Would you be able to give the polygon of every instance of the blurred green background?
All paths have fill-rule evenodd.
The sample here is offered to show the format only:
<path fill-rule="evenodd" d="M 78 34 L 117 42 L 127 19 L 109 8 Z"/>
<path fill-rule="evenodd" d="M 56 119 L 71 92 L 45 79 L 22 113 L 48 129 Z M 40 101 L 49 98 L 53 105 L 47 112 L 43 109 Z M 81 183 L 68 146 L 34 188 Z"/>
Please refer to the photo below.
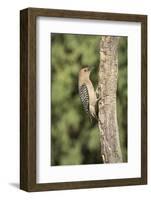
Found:
<path fill-rule="evenodd" d="M 78 72 L 84 65 L 94 66 L 95 68 L 92 73 L 91 78 L 96 89 L 98 75 L 97 74 L 99 63 L 99 47 L 101 36 L 82 35 L 72 34 L 61 34 L 51 33 L 51 76 L 52 80 L 51 85 L 51 157 L 51 165 L 64 165 L 87 164 L 92 164 L 101 163 L 100 158 L 100 140 L 98 128 L 96 122 L 91 123 L 88 116 L 84 112 L 78 93 Z M 119 76 L 118 81 L 117 102 L 118 124 L 119 126 L 120 140 L 124 162 L 127 162 L 127 37 L 120 37 L 119 48 Z"/>

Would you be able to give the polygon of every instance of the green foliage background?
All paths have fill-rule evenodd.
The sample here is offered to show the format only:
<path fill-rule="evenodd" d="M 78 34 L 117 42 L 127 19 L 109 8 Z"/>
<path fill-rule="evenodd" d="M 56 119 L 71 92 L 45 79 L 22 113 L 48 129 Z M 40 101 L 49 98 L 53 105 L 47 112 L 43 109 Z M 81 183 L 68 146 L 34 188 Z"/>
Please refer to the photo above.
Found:
<path fill-rule="evenodd" d="M 53 33 L 51 36 L 51 76 L 52 80 L 51 84 L 51 125 L 51 165 L 64 165 L 87 164 L 91 164 L 100 163 L 100 145 L 99 141 L 100 139 L 98 129 L 96 122 L 91 123 L 84 111 L 78 93 L 78 72 L 84 65 L 94 66 L 95 68 L 92 73 L 91 79 L 96 87 L 97 83 L 97 74 L 99 63 L 99 45 L 101 36 L 80 35 L 72 34 L 59 34 Z M 118 122 L 120 135 L 120 139 L 124 161 L 125 163 L 127 160 L 127 37 L 120 37 L 119 50 L 119 76 L 118 80 L 117 103 Z"/>

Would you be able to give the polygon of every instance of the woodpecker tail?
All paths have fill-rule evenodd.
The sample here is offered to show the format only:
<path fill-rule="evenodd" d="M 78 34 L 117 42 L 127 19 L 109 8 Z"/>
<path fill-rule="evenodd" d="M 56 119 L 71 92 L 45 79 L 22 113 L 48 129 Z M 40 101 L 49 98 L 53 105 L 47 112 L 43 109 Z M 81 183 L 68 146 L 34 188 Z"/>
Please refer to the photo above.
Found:
<path fill-rule="evenodd" d="M 91 123 L 93 122 L 93 119 L 91 115 L 90 114 L 88 115 Z"/>

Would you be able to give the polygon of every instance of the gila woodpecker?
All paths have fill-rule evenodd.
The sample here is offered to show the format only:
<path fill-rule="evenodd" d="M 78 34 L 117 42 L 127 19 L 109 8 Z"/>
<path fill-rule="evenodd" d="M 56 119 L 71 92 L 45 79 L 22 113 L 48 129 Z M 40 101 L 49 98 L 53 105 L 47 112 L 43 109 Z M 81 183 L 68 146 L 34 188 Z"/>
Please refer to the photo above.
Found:
<path fill-rule="evenodd" d="M 82 68 L 79 73 L 79 92 L 80 98 L 84 108 L 85 112 L 89 115 L 90 119 L 92 119 L 92 117 L 97 119 L 96 108 L 97 100 L 93 85 L 90 79 L 90 72 L 91 72 L 89 68 L 87 67 L 83 68 Z"/>

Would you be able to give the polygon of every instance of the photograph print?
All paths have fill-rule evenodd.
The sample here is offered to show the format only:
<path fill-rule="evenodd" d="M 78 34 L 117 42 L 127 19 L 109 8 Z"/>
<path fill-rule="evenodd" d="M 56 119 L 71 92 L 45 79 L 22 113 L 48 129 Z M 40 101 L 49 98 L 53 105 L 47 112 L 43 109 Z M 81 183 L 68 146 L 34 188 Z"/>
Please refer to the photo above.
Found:
<path fill-rule="evenodd" d="M 147 184 L 147 15 L 80 11 L 68 10 L 36 8 L 27 8 L 20 11 L 20 131 L 20 189 L 27 191 L 40 191 L 74 189 L 138 185 L 143 185 Z"/>
<path fill-rule="evenodd" d="M 127 56 L 128 38 L 125 36 L 99 35 L 71 34 L 65 33 L 51 33 L 50 39 L 51 41 L 51 123 L 51 134 L 50 138 L 51 142 L 51 151 L 50 165 L 53 166 L 76 165 L 93 164 L 99 164 L 120 163 L 127 162 L 128 158 L 128 146 L 127 142 L 128 138 L 127 129 L 127 96 L 128 92 L 127 77 Z"/>

